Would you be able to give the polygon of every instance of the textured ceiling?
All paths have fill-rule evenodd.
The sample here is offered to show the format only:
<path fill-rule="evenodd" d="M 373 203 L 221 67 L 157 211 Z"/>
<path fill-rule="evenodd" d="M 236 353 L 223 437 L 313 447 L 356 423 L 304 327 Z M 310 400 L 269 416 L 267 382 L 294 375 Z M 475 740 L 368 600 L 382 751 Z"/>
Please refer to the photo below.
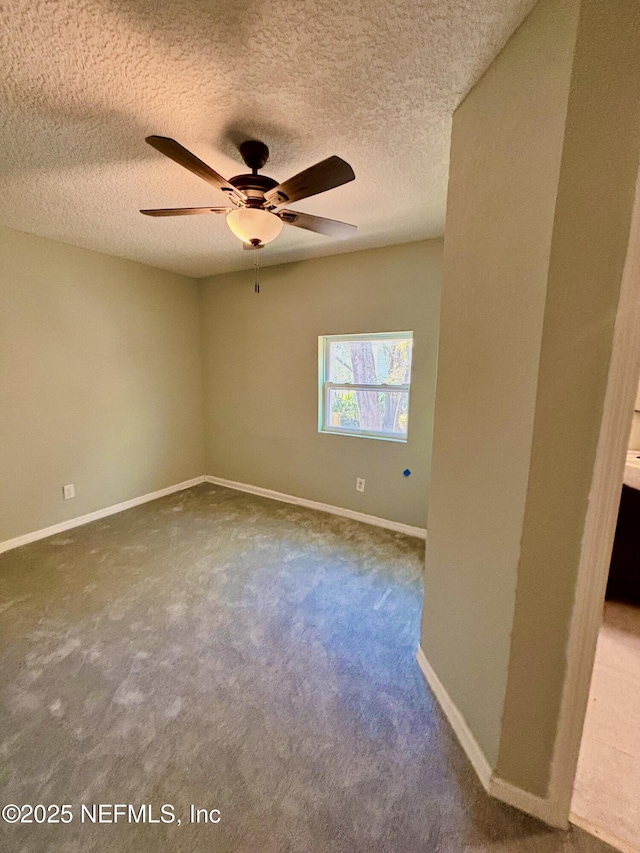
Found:
<path fill-rule="evenodd" d="M 208 216 L 150 219 L 138 214 L 139 208 L 224 204 L 223 195 L 144 144 L 149 133 L 174 137 L 226 177 L 245 171 L 236 148 L 244 138 L 260 138 L 271 147 L 271 159 L 263 171 L 279 181 L 334 153 L 352 164 L 357 181 L 296 204 L 292 208 L 357 224 L 357 237 L 342 242 L 287 226 L 280 237 L 260 254 L 263 265 L 425 238 L 443 234 L 451 113 L 534 4 L 529 0 L 166 0 L 0 0 L 0 221 L 7 226 L 198 277 L 252 265 L 252 256 L 229 231 L 223 217 Z"/>

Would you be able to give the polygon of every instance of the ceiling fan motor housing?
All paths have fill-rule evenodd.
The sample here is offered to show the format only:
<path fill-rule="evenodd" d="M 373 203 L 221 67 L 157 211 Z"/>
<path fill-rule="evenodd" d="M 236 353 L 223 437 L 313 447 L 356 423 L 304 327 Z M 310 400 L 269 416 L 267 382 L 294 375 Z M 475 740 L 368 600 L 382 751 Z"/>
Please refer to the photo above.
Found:
<path fill-rule="evenodd" d="M 257 140 L 248 140 L 240 144 L 239 151 L 246 165 L 255 172 L 263 168 L 269 158 L 269 150 L 266 144 Z"/>
<path fill-rule="evenodd" d="M 246 206 L 251 207 L 262 207 L 264 203 L 264 193 L 278 185 L 278 182 L 273 179 L 263 175 L 251 174 L 242 174 L 229 179 L 229 183 L 245 194 L 247 198 Z"/>

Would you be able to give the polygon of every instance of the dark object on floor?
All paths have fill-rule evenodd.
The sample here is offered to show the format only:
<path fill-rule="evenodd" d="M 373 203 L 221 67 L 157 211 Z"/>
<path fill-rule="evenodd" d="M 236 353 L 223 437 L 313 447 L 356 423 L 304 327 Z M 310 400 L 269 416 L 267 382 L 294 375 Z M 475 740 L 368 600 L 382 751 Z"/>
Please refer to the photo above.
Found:
<path fill-rule="evenodd" d="M 640 604 L 640 491 L 623 484 L 606 595 L 607 600 L 620 600 Z"/>

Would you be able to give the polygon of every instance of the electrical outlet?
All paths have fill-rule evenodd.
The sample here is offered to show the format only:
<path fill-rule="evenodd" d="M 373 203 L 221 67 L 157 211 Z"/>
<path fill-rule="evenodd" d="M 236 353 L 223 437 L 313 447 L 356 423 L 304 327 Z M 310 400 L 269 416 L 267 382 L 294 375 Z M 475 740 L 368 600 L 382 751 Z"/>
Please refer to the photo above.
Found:
<path fill-rule="evenodd" d="M 63 496 L 65 500 L 71 499 L 75 497 L 75 488 L 74 484 L 63 485 L 62 492 L 63 490 Z"/>
<path fill-rule="evenodd" d="M 356 481 L 356 491 L 360 492 L 364 492 L 365 490 L 365 479 L 363 478 L 357 478 Z"/>

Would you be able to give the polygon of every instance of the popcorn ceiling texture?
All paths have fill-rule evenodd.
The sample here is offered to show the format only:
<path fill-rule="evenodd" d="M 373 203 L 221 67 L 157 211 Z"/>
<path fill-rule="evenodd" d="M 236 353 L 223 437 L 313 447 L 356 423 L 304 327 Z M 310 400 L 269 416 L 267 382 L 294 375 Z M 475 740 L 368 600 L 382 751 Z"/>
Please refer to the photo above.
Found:
<path fill-rule="evenodd" d="M 0 219 L 6 226 L 197 277 L 248 267 L 253 261 L 219 216 L 152 220 L 139 215 L 139 208 L 223 204 L 223 195 L 145 145 L 144 137 L 152 133 L 174 137 L 228 178 L 245 170 L 236 149 L 241 140 L 257 136 L 270 146 L 272 157 L 264 171 L 279 181 L 334 153 L 353 165 L 357 181 L 293 206 L 298 210 L 352 222 L 360 228 L 355 238 L 342 242 L 290 227 L 260 255 L 264 265 L 431 237 L 443 234 L 451 113 L 534 4 L 533 0 L 403 0 L 396 2 L 345 0 L 276 0 L 260 3 L 249 0 L 0 0 Z"/>

